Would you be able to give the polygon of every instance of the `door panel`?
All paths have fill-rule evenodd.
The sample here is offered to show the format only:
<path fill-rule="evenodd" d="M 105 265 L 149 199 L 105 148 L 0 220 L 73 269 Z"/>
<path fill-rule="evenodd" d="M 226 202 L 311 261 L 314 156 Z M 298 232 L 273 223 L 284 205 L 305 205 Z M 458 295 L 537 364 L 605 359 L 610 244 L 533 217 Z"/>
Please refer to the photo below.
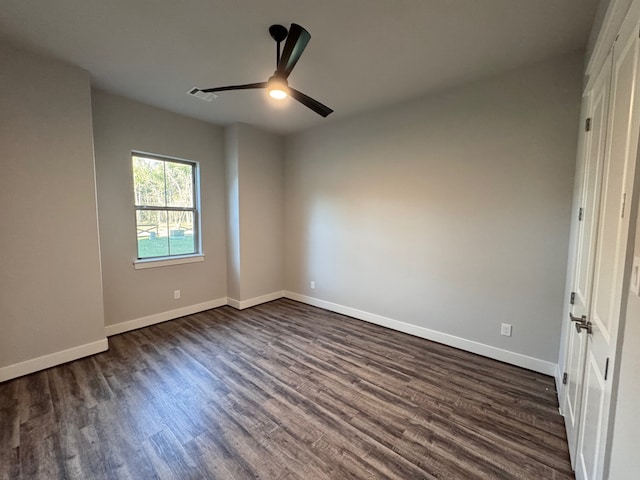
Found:
<path fill-rule="evenodd" d="M 580 433 L 583 447 L 580 457 L 580 465 L 576 465 L 576 469 L 584 473 L 581 478 L 588 480 L 594 480 L 598 478 L 597 473 L 597 446 L 600 442 L 599 436 L 601 432 L 597 425 L 602 424 L 604 401 L 604 387 L 603 372 L 599 370 L 597 363 L 594 361 L 594 357 L 590 355 L 585 374 L 585 385 L 589 386 L 584 390 L 584 409 L 585 417 L 592 420 L 585 423 L 584 428 Z M 585 442 L 584 437 L 596 439 L 592 442 Z"/>
<path fill-rule="evenodd" d="M 568 380 L 566 389 L 564 407 L 566 430 L 572 464 L 575 469 L 575 460 L 578 437 L 578 426 L 582 404 L 582 392 L 585 355 L 586 355 L 586 339 L 571 328 L 570 332 L 567 368 Z"/>
<path fill-rule="evenodd" d="M 589 311 L 592 287 L 598 219 L 599 215 L 601 183 L 605 151 L 605 143 L 609 102 L 609 93 L 612 65 L 612 55 L 610 54 L 597 77 L 592 88 L 588 94 L 588 105 L 587 110 L 591 119 L 591 131 L 585 135 L 584 161 L 580 205 L 582 212 L 582 220 L 578 225 L 576 253 L 576 263 L 573 289 L 575 297 L 571 312 L 575 317 L 589 316 Z M 578 437 L 578 423 L 582 401 L 582 393 L 586 348 L 586 335 L 581 335 L 572 327 L 568 333 L 568 353 L 566 365 L 567 383 L 563 405 L 571 460 L 574 466 Z"/>
<path fill-rule="evenodd" d="M 621 221 L 621 211 L 623 194 L 625 187 L 624 182 L 632 140 L 630 133 L 637 64 L 637 51 L 638 39 L 635 35 L 627 45 L 623 45 L 614 65 L 614 88 L 609 146 L 605 162 L 603 185 L 602 206 L 598 241 L 601 246 L 596 262 L 596 266 L 592 315 L 592 321 L 607 344 L 611 339 L 613 330 L 617 325 L 616 319 L 620 309 L 619 300 L 621 290 L 618 279 L 621 275 L 620 269 L 624 267 L 624 263 L 620 264 L 620 257 L 626 249 L 626 242 L 623 242 L 623 224 L 628 222 Z M 633 144 L 637 143 L 637 138 L 633 138 Z"/>
<path fill-rule="evenodd" d="M 591 119 L 592 129 L 589 140 L 589 144 L 585 168 L 581 206 L 583 219 L 579 224 L 577 259 L 575 282 L 575 303 L 572 310 L 574 315 L 579 316 L 586 314 L 589 303 L 593 279 L 593 271 L 601 186 L 603 160 L 605 152 L 605 140 L 607 124 L 609 87 L 611 74 L 611 54 L 597 78 L 591 93 Z"/>

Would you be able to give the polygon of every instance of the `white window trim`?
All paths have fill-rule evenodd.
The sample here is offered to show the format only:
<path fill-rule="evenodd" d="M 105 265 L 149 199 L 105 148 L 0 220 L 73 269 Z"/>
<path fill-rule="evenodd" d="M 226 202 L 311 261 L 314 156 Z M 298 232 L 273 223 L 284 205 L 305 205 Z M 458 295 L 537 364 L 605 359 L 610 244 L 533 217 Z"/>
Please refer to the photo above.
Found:
<path fill-rule="evenodd" d="M 136 270 L 184 264 L 200 262 L 204 261 L 205 254 L 194 254 L 190 255 L 167 257 L 162 257 L 143 259 L 138 259 L 133 262 L 134 268 Z"/>
<path fill-rule="evenodd" d="M 177 256 L 154 257 L 139 259 L 136 258 L 133 263 L 136 270 L 200 262 L 204 261 L 205 256 L 202 245 L 201 201 L 200 178 L 200 162 L 171 156 L 157 154 L 140 150 L 132 150 L 130 156 L 138 155 L 152 158 L 156 158 L 163 161 L 175 161 L 194 165 L 196 190 L 195 201 L 196 215 L 198 227 L 197 252 L 192 254 Z M 138 251 L 136 244 L 136 252 Z"/>

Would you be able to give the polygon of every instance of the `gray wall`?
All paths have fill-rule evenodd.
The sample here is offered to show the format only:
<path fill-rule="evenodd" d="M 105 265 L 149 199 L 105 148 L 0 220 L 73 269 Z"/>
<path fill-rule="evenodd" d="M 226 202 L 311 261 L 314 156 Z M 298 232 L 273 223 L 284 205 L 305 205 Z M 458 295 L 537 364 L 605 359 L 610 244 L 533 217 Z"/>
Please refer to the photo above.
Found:
<path fill-rule="evenodd" d="M 104 332 L 93 158 L 89 75 L 79 68 L 0 45 L 0 203 L 0 286 L 0 368 L 100 341 L 106 346 Z"/>
<path fill-rule="evenodd" d="M 599 0 L 593 23 L 587 43 L 585 54 L 585 59 L 588 60 L 591 56 L 595 49 L 597 40 L 603 25 L 607 11 L 610 8 L 611 0 Z M 614 0 L 620 7 L 621 13 L 625 13 L 632 1 L 633 0 Z"/>
<path fill-rule="evenodd" d="M 240 302 L 244 302 L 270 294 L 279 295 L 283 288 L 283 272 L 284 266 L 283 249 L 283 141 L 281 137 L 245 124 L 237 124 L 226 129 L 226 149 L 228 216 L 228 260 L 229 297 Z"/>
<path fill-rule="evenodd" d="M 218 127 L 97 90 L 93 91 L 94 128 L 100 234 L 103 270 L 105 324 L 111 325 L 226 297 L 226 264 L 223 130 Z M 201 222 L 202 244 L 205 257 L 204 262 L 138 270 L 132 264 L 137 257 L 131 156 L 132 150 L 198 161 L 200 165 L 201 193 Z M 175 301 L 173 293 L 177 289 L 181 289 L 181 298 Z"/>
<path fill-rule="evenodd" d="M 239 186 L 239 154 L 238 125 L 234 125 L 225 129 L 225 166 L 227 210 L 226 214 L 227 222 L 227 296 L 238 301 L 241 297 L 241 287 L 240 280 L 241 272 L 240 239 L 240 209 Z"/>
<path fill-rule="evenodd" d="M 582 72 L 582 55 L 575 54 L 525 68 L 482 82 L 288 137 L 285 150 L 285 286 L 288 290 L 550 362 L 557 363 L 564 290 Z M 500 322 L 513 324 L 513 338 L 500 336 Z M 309 281 L 316 281 L 316 290 L 310 290 Z"/>
<path fill-rule="evenodd" d="M 246 300 L 267 294 L 282 291 L 284 272 L 283 245 L 284 239 L 283 226 L 284 222 L 283 187 L 283 141 L 280 137 L 247 125 L 239 125 L 239 139 L 240 217 L 242 264 L 242 287 L 240 300 Z"/>

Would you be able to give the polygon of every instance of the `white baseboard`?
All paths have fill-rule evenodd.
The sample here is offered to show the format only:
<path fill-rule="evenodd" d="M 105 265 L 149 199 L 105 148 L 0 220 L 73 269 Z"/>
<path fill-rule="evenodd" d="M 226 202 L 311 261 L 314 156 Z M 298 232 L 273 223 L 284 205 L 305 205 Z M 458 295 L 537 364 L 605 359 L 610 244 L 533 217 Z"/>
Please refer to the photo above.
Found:
<path fill-rule="evenodd" d="M 156 314 L 111 325 L 105 326 L 105 333 L 107 337 L 148 326 L 189 315 L 214 308 L 218 308 L 227 304 L 227 297 L 213 300 L 176 309 Z"/>
<path fill-rule="evenodd" d="M 88 356 L 108 350 L 108 340 L 105 338 L 100 340 L 79 346 L 35 358 L 11 365 L 0 368 L 0 382 L 2 382 L 29 374 Z"/>
<path fill-rule="evenodd" d="M 230 297 L 227 297 L 227 305 L 229 305 L 235 308 L 240 310 L 241 308 L 241 302 L 238 300 L 234 299 Z"/>
<path fill-rule="evenodd" d="M 278 291 L 243 301 L 225 297 L 104 327 L 107 337 L 218 307 L 229 305 L 240 310 L 284 297 L 406 333 L 501 361 L 555 377 L 559 393 L 561 388 L 561 374 L 557 364 L 433 330 L 364 311 L 289 291 Z M 4 367 L 0 367 L 0 382 L 12 379 L 107 350 L 109 342 L 105 339 Z"/>
<path fill-rule="evenodd" d="M 230 297 L 227 297 L 227 304 L 235 308 L 240 310 L 252 307 L 257 305 L 275 300 L 284 297 L 284 291 L 277 291 L 271 293 L 256 297 L 246 300 L 241 301 L 234 299 Z"/>
<path fill-rule="evenodd" d="M 271 301 L 283 297 L 284 291 L 277 291 L 271 293 L 243 301 L 239 301 L 230 297 L 225 297 L 156 314 L 111 325 L 105 327 L 106 336 L 111 336 L 137 329 L 149 326 L 203 311 L 228 305 L 240 310 Z"/>
<path fill-rule="evenodd" d="M 326 301 L 289 291 L 284 291 L 284 297 L 362 320 L 433 341 L 524 368 L 551 376 L 556 376 L 557 364 L 488 345 L 437 331 L 360 310 Z"/>

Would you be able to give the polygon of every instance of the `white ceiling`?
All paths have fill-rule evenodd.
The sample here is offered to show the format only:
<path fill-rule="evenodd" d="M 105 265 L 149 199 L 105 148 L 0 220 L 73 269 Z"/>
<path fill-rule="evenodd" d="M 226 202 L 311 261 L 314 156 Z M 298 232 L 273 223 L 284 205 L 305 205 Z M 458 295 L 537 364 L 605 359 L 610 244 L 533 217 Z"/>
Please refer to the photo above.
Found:
<path fill-rule="evenodd" d="M 79 66 L 90 72 L 94 86 L 143 102 L 222 125 L 243 121 L 275 132 L 289 133 L 389 104 L 395 103 L 585 47 L 599 0 L 0 0 L 0 39 L 22 47 L 44 53 Z M 309 30 L 313 38 L 289 78 L 290 85 L 336 110 L 326 120 L 291 99 L 275 106 L 262 90 L 225 92 L 211 104 L 184 94 L 192 86 L 209 87 L 265 81 L 275 70 L 275 43 L 268 34 L 268 26 L 277 22 L 287 26 L 294 21 Z M 45 79 L 31 79 L 35 87 Z"/>

